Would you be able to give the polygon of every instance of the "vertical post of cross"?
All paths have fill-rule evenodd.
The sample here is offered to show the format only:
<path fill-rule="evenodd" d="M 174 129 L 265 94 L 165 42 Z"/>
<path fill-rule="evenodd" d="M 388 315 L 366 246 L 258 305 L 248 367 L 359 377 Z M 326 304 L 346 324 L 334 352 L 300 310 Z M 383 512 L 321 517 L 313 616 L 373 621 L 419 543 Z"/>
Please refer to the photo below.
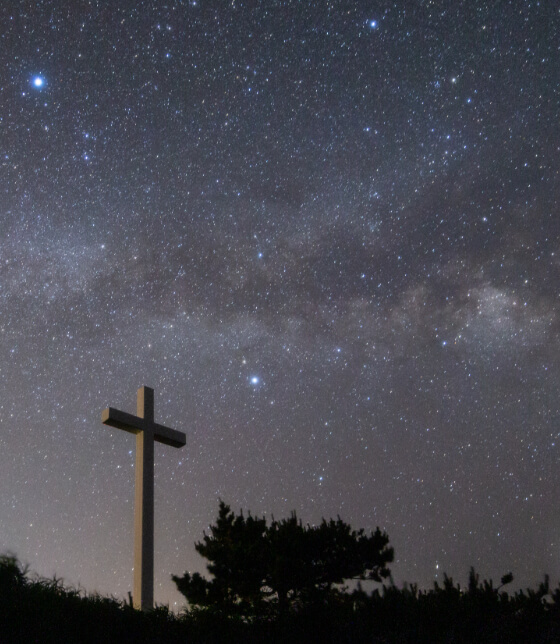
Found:
<path fill-rule="evenodd" d="M 154 423 L 154 390 L 147 387 L 140 387 L 137 393 L 137 417 L 144 419 L 145 424 L 144 429 L 136 434 L 135 495 L 134 524 L 134 574 L 133 597 L 136 607 L 146 610 L 153 607 L 154 547 L 154 435 L 152 427 Z"/>

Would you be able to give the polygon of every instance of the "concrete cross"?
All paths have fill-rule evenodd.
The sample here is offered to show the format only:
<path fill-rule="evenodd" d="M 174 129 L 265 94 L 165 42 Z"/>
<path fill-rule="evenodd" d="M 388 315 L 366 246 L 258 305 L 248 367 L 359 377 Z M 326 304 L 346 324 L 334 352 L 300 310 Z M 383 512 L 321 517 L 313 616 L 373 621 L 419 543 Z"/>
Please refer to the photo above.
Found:
<path fill-rule="evenodd" d="M 145 386 L 138 389 L 137 396 L 137 416 L 112 408 L 105 409 L 102 413 L 102 423 L 136 434 L 135 497 L 134 524 L 134 570 L 133 603 L 135 608 L 146 610 L 153 608 L 154 548 L 154 440 L 177 448 L 185 446 L 186 441 L 185 434 L 158 424 L 154 422 L 154 390 Z"/>

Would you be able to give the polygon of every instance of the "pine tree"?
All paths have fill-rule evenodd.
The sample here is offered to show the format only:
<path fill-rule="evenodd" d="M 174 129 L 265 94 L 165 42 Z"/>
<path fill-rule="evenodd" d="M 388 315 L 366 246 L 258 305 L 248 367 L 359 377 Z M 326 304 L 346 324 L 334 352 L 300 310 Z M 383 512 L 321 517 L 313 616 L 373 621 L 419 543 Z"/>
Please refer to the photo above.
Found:
<path fill-rule="evenodd" d="M 213 578 L 209 581 L 197 573 L 192 575 L 187 572 L 181 578 L 172 576 L 179 590 L 187 599 L 191 606 L 212 607 L 228 613 L 254 614 L 275 607 L 283 613 L 291 606 L 307 604 L 330 597 L 337 591 L 335 587 L 350 579 L 368 579 L 380 581 L 389 575 L 388 565 L 393 559 L 393 549 L 388 546 L 389 537 L 378 529 L 369 535 L 363 530 L 355 531 L 341 519 L 320 522 L 318 526 L 303 525 L 294 512 L 289 518 L 267 524 L 265 518 L 245 517 L 242 512 L 236 516 L 224 502 L 220 502 L 218 518 L 209 535 L 204 535 L 203 541 L 195 544 L 195 548 L 208 561 L 207 568 Z"/>

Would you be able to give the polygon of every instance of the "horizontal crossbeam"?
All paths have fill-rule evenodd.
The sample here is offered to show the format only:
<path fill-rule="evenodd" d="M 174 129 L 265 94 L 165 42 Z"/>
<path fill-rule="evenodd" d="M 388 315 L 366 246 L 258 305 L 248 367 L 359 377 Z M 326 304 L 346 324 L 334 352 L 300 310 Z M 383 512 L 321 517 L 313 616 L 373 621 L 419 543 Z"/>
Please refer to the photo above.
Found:
<path fill-rule="evenodd" d="M 186 443 L 186 438 L 185 434 L 174 429 L 152 422 L 148 419 L 142 418 L 114 408 L 109 407 L 102 411 L 102 422 L 107 425 L 135 434 L 141 431 L 153 431 L 154 440 L 167 445 L 178 448 L 183 447 Z"/>

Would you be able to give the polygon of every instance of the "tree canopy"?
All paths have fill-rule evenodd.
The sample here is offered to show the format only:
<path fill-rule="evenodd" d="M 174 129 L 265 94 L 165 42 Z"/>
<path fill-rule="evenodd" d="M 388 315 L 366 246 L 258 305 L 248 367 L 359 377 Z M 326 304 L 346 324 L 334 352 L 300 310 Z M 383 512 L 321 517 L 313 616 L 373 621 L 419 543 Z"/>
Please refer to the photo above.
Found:
<path fill-rule="evenodd" d="M 350 579 L 381 581 L 389 575 L 388 565 L 393 559 L 393 549 L 388 546 L 389 537 L 378 528 L 369 535 L 363 530 L 354 530 L 340 518 L 324 520 L 317 526 L 303 525 L 294 512 L 289 518 L 267 524 L 266 519 L 236 514 L 221 500 L 217 521 L 194 547 L 208 561 L 207 568 L 213 578 L 209 580 L 197 573 L 172 577 L 180 591 L 192 606 L 213 607 L 244 614 L 276 606 L 281 612 L 294 605 L 304 604 L 336 592 L 336 586 Z"/>

